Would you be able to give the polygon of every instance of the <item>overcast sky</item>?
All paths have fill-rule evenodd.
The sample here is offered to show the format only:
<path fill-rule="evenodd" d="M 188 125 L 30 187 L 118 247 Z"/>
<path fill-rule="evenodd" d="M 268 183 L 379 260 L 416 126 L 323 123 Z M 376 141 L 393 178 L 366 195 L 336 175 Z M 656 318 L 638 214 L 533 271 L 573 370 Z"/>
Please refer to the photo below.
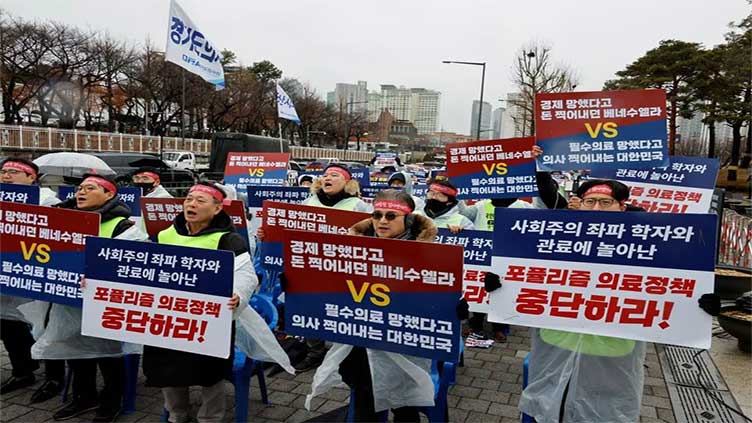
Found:
<path fill-rule="evenodd" d="M 721 43 L 729 21 L 738 21 L 749 12 L 749 4 L 744 0 L 568 0 L 536 0 L 518 1 L 496 0 L 381 0 L 377 1 L 317 0 L 268 1 L 252 0 L 179 0 L 186 12 L 216 47 L 234 51 L 245 66 L 267 58 L 284 72 L 284 77 L 294 77 L 311 85 L 323 97 L 339 82 L 367 81 L 369 88 L 378 90 L 380 83 L 433 89 L 442 92 L 440 124 L 445 130 L 469 134 L 472 99 L 477 99 L 480 89 L 480 67 L 441 64 L 441 60 L 486 61 L 487 65 L 485 97 L 495 108 L 502 104 L 497 101 L 513 90 L 511 71 L 516 51 L 530 41 L 542 41 L 552 46 L 555 60 L 576 69 L 581 81 L 578 90 L 599 90 L 607 79 L 664 39 L 679 39 L 711 46 Z M 169 0 L 2 0 L 0 6 L 15 16 L 30 19 L 52 19 L 72 25 L 107 31 L 114 37 L 142 44 L 147 38 L 164 50 Z"/>

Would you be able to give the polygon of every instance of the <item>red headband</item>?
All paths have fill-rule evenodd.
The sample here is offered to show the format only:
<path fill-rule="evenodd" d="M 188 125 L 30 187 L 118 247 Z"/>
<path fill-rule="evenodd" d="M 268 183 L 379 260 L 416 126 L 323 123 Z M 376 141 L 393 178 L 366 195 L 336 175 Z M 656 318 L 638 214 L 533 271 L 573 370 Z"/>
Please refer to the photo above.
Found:
<path fill-rule="evenodd" d="M 103 178 L 95 176 L 90 176 L 83 180 L 81 184 L 87 183 L 93 183 L 101 186 L 108 191 L 115 193 L 117 192 L 117 186 L 109 181 Z"/>
<path fill-rule="evenodd" d="M 221 203 L 223 202 L 224 198 L 221 191 L 218 189 L 207 185 L 197 184 L 192 187 L 189 191 L 189 193 L 195 192 L 199 192 L 208 194 Z"/>
<path fill-rule="evenodd" d="M 157 182 L 161 181 L 160 180 L 160 176 L 157 174 L 152 172 L 144 171 L 146 172 L 141 172 L 134 175 L 135 176 L 143 176 L 150 177 L 156 181 Z"/>
<path fill-rule="evenodd" d="M 590 195 L 595 194 L 603 194 L 608 195 L 613 197 L 613 193 L 611 188 L 607 185 L 603 184 L 599 185 L 596 185 L 592 187 L 585 192 L 582 197 L 583 199 Z"/>
<path fill-rule="evenodd" d="M 457 195 L 457 190 L 440 184 L 431 184 L 429 188 L 429 190 L 433 190 L 444 194 L 449 196 L 456 197 Z"/>
<path fill-rule="evenodd" d="M 328 171 L 332 171 L 340 174 L 348 181 L 352 179 L 352 177 L 350 173 L 346 170 L 342 168 L 334 166 L 331 167 L 325 170 L 325 174 Z"/>
<path fill-rule="evenodd" d="M 374 209 L 383 209 L 397 211 L 402 212 L 408 215 L 414 211 L 406 204 L 398 201 L 388 200 L 378 200 L 374 202 Z"/>
<path fill-rule="evenodd" d="M 8 168 L 22 171 L 33 176 L 37 176 L 37 172 L 30 166 L 20 162 L 9 161 L 4 164 L 2 168 L 4 169 Z"/>

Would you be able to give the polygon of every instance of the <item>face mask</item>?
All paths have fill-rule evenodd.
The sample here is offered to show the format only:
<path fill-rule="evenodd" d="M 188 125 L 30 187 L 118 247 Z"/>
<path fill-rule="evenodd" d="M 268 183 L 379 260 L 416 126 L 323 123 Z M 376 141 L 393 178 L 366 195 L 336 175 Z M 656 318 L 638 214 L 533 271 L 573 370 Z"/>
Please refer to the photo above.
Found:
<path fill-rule="evenodd" d="M 442 202 L 438 200 L 434 199 L 427 199 L 425 202 L 425 209 L 433 212 L 437 212 L 441 211 L 447 207 L 448 203 Z"/>
<path fill-rule="evenodd" d="M 139 183 L 134 183 L 133 185 L 139 188 L 141 188 L 143 193 L 146 194 L 150 192 L 154 189 L 153 183 L 145 182 L 141 182 Z"/>

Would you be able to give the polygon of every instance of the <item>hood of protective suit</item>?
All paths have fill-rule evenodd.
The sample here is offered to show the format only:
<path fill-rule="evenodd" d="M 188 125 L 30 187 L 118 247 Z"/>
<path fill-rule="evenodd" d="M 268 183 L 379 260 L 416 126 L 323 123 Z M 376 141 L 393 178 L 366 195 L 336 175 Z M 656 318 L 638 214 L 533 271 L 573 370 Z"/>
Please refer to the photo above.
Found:
<path fill-rule="evenodd" d="M 413 184 L 412 175 L 406 172 L 397 172 L 392 174 L 389 178 L 388 183 L 392 181 L 398 175 L 403 175 L 405 184 L 402 189 L 408 194 L 413 195 Z"/>

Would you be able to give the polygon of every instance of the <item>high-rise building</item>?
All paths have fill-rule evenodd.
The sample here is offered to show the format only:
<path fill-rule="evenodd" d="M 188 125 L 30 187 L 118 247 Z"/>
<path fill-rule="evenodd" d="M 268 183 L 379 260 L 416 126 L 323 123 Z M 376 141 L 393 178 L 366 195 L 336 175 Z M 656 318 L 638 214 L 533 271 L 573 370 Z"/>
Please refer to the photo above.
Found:
<path fill-rule="evenodd" d="M 506 100 L 506 106 L 502 120 L 502 138 L 514 138 L 518 137 L 531 136 L 530 129 L 530 124 L 532 117 L 523 106 L 523 96 L 519 93 L 508 93 Z"/>
<path fill-rule="evenodd" d="M 397 87 L 393 85 L 385 84 L 381 86 L 382 108 L 387 110 L 394 116 L 395 120 L 404 120 L 409 121 L 411 118 L 411 101 L 412 97 L 410 89 L 403 86 Z"/>
<path fill-rule="evenodd" d="M 419 135 L 429 134 L 436 131 L 439 117 L 440 92 L 421 88 L 411 88 L 411 102 L 410 119 L 417 129 Z"/>
<path fill-rule="evenodd" d="M 494 110 L 492 120 L 493 138 L 498 139 L 502 138 L 503 128 L 503 117 L 505 109 L 506 108 L 500 107 Z"/>
<path fill-rule="evenodd" d="M 493 134 L 491 128 L 492 105 L 489 103 L 484 101 L 482 107 L 482 112 L 478 109 L 481 109 L 479 100 L 474 100 L 472 105 L 471 122 L 471 130 L 470 132 L 471 136 L 476 137 L 478 129 L 478 121 L 479 113 L 481 114 L 480 125 L 480 139 L 492 139 Z"/>
<path fill-rule="evenodd" d="M 423 88 L 409 88 L 387 84 L 382 84 L 380 92 L 372 91 L 368 93 L 366 81 L 358 81 L 358 85 L 338 83 L 334 91 L 327 93 L 327 104 L 340 108 L 345 112 L 366 112 L 369 122 L 373 123 L 377 122 L 383 111 L 388 111 L 395 121 L 404 121 L 412 123 L 420 135 L 433 133 L 437 128 L 439 121 L 440 92 Z"/>
<path fill-rule="evenodd" d="M 345 112 L 354 112 L 352 113 L 366 112 L 367 108 L 368 96 L 367 81 L 358 81 L 357 84 L 337 83 L 333 92 L 327 93 L 327 104 L 335 107 Z"/>

